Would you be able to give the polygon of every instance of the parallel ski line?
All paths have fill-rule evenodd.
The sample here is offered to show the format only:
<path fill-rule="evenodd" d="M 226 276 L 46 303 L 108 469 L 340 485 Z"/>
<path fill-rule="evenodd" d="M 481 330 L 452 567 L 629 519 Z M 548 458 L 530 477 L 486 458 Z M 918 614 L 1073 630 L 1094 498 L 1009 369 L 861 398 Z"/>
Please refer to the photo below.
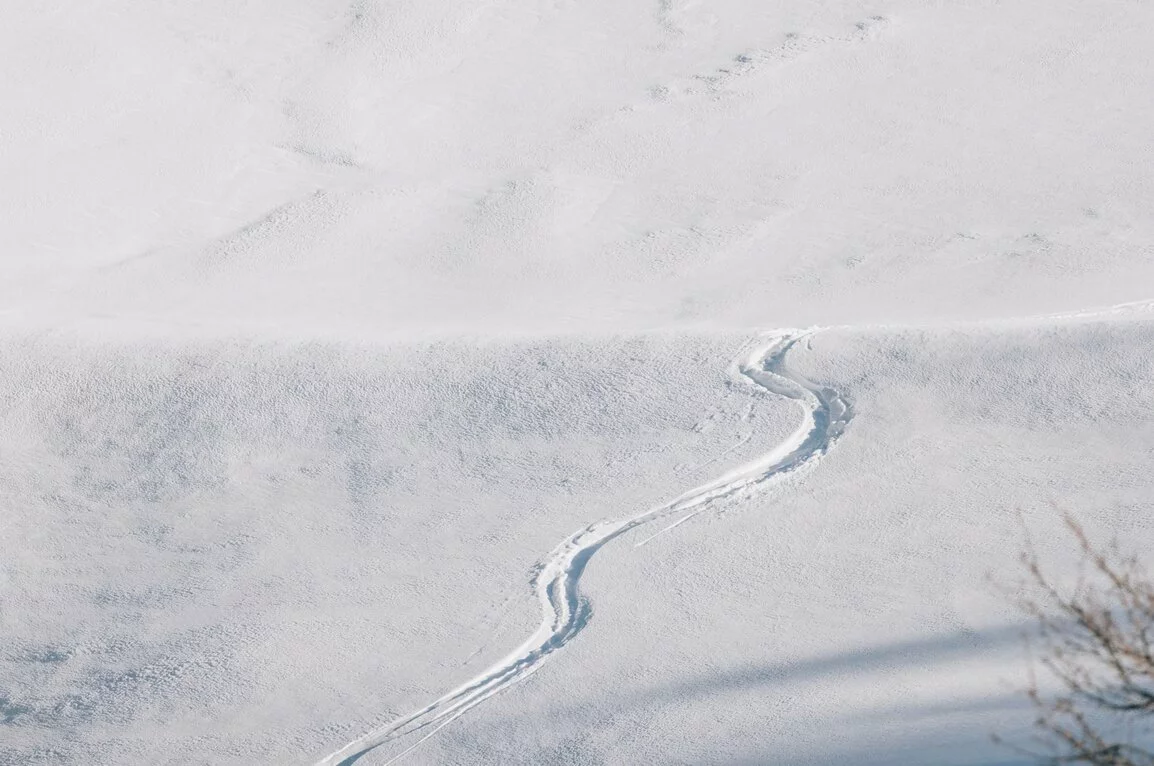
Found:
<path fill-rule="evenodd" d="M 771 335 L 769 341 L 735 364 L 735 373 L 756 388 L 796 401 L 805 416 L 796 431 L 774 450 L 664 504 L 623 520 L 595 522 L 564 539 L 537 569 L 531 582 L 541 605 L 543 619 L 534 633 L 519 647 L 485 671 L 420 709 L 367 733 L 318 761 L 315 766 L 349 766 L 374 748 L 426 729 L 431 729 L 385 763 L 394 763 L 455 719 L 493 695 L 528 677 L 583 629 L 591 617 L 591 603 L 580 593 L 580 580 L 591 558 L 603 545 L 648 522 L 680 514 L 687 515 L 659 535 L 720 501 L 744 499 L 812 463 L 830 449 L 852 419 L 852 410 L 843 396 L 832 388 L 818 386 L 786 368 L 785 358 L 794 345 L 816 331 L 784 330 Z"/>

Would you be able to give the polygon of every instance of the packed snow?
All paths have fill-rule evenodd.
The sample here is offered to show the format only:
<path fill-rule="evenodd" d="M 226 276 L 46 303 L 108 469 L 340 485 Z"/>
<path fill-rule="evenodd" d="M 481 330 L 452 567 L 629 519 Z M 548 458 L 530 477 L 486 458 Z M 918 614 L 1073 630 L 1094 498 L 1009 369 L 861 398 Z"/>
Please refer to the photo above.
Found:
<path fill-rule="evenodd" d="M 1001 590 L 1028 535 L 1055 573 L 1075 571 L 1060 510 L 1074 511 L 1093 535 L 1145 552 L 1154 544 L 1154 50 L 1154 5 L 1139 3 L 677 0 L 160 2 L 9 3 L 0 36 L 0 636 L 0 763 L 17 765 L 270 764 L 918 764 L 1020 766 L 1029 761 L 989 737 L 1029 737 L 1023 619 Z"/>

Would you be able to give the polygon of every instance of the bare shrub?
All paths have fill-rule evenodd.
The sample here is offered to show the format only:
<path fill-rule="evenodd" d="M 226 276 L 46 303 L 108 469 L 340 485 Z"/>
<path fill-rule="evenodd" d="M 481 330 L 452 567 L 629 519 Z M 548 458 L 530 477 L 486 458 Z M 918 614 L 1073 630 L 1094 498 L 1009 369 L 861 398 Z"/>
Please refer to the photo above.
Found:
<path fill-rule="evenodd" d="M 1043 569 L 1031 543 L 1020 558 L 1026 574 L 1014 601 L 1037 623 L 1036 642 L 1030 641 L 1035 660 L 1026 692 L 1034 707 L 1038 750 L 1017 749 L 1047 764 L 1092 764 L 1098 766 L 1154 766 L 1154 754 L 1139 743 L 1149 743 L 1154 721 L 1154 584 L 1136 556 L 1123 553 L 1116 541 L 1106 546 L 1094 545 L 1078 522 L 1067 514 L 1064 519 L 1083 555 L 1078 577 L 1072 588 L 1062 588 Z M 1056 681 L 1057 692 L 1043 692 L 1038 682 L 1038 667 Z"/>

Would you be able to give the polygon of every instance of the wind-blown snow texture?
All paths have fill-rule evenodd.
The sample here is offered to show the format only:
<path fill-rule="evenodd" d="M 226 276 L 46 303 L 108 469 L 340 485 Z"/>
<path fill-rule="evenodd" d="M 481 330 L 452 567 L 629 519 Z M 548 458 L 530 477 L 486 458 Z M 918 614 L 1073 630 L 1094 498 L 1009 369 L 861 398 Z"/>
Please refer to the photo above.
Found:
<path fill-rule="evenodd" d="M 1052 504 L 1074 509 L 1094 532 L 1150 549 L 1154 443 L 1154 101 L 1154 7 L 1142 2 L 756 2 L 745 0 L 129 2 L 9 4 L 0 40 L 0 672 L 0 764 L 63 764 L 445 763 L 1006 764 L 1015 756 L 988 743 L 992 729 L 1013 736 L 1026 726 L 1019 619 L 982 579 L 1013 567 L 1023 517 L 1055 567 L 1068 560 Z"/>

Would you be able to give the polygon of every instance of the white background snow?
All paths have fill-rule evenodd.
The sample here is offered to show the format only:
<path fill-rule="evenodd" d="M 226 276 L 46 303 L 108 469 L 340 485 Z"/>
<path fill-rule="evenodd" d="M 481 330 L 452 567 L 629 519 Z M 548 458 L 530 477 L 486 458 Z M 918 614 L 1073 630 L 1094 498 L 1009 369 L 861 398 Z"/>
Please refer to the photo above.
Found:
<path fill-rule="evenodd" d="M 791 401 L 733 384 L 731 366 L 763 330 L 824 326 L 788 359 L 798 372 L 849 397 L 856 417 L 816 467 L 750 499 L 706 512 L 638 548 L 650 527 L 601 549 L 581 581 L 594 613 L 586 629 L 535 674 L 459 718 L 404 757 L 411 764 L 1021 764 L 988 735 L 1027 736 L 1021 620 L 985 576 L 1011 577 L 1026 526 L 1056 572 L 1073 559 L 1054 506 L 1075 511 L 1095 535 L 1149 551 L 1154 530 L 1154 293 L 1154 12 L 1149 2 L 621 0 L 6 3 L 0 42 L 0 764 L 312 764 L 366 732 L 425 705 L 509 653 L 541 618 L 530 584 L 533 569 L 563 538 L 593 521 L 631 517 L 776 447 L 798 426 Z M 387 763 L 405 747 L 374 749 L 357 766 Z"/>

